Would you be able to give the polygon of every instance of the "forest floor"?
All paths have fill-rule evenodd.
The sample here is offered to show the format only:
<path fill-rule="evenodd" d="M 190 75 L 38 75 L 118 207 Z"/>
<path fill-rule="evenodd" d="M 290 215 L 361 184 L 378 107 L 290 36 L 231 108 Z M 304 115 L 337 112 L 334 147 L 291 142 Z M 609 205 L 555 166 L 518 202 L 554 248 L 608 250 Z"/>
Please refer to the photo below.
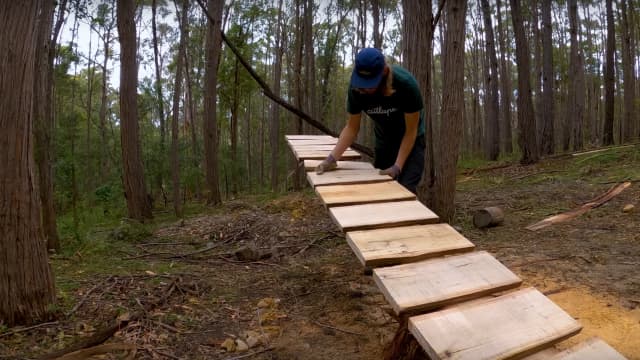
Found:
<path fill-rule="evenodd" d="M 129 323 L 108 339 L 107 344 L 135 344 L 135 351 L 113 353 L 102 358 L 170 359 L 378 359 L 398 328 L 387 303 L 352 252 L 341 233 L 311 189 L 272 198 L 243 197 L 181 221 L 157 225 L 151 232 L 132 236 L 134 227 L 126 224 L 108 231 L 97 231 L 73 254 L 53 256 L 59 302 L 56 321 L 34 328 L 0 328 L 0 358 L 34 358 L 64 348 L 107 327 L 119 319 Z M 640 149 L 636 147 L 545 160 L 533 166 L 512 165 L 491 170 L 461 170 L 458 180 L 457 215 L 452 224 L 480 249 L 489 251 L 524 280 L 524 286 L 536 286 L 584 326 L 581 334 L 560 344 L 561 348 L 596 334 L 630 359 L 640 359 L 640 184 Z M 633 185 L 602 206 L 572 220 L 533 232 L 524 228 L 547 217 L 582 205 L 624 180 L 633 180 Z M 506 213 L 503 225 L 483 231 L 471 225 L 471 211 L 488 206 L 501 206 Z M 633 212 L 621 211 L 627 203 L 637 206 Z"/>

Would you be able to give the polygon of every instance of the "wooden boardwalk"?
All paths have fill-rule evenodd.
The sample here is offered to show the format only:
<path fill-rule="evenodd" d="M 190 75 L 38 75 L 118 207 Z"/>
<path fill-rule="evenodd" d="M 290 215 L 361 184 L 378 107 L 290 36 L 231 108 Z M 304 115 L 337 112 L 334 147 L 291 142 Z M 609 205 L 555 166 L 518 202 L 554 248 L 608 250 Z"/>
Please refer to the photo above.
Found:
<path fill-rule="evenodd" d="M 313 172 L 316 165 L 329 154 L 337 140 L 329 136 L 299 135 L 286 135 L 287 141 L 297 159 L 304 164 L 309 182 L 325 205 L 332 219 L 346 234 L 347 242 L 364 267 L 372 270 L 374 281 L 397 315 L 408 319 L 408 329 L 431 359 L 457 359 L 472 360 L 495 359 L 580 359 L 617 360 L 625 358 L 602 340 L 594 338 L 561 352 L 556 350 L 553 345 L 580 332 L 582 325 L 535 288 L 518 289 L 522 281 L 490 254 L 484 251 L 474 251 L 474 245 L 449 225 L 440 223 L 436 214 L 416 200 L 415 196 L 389 177 L 379 175 L 370 163 L 353 161 L 359 154 L 349 148 L 338 164 L 337 170 L 318 175 Z"/>

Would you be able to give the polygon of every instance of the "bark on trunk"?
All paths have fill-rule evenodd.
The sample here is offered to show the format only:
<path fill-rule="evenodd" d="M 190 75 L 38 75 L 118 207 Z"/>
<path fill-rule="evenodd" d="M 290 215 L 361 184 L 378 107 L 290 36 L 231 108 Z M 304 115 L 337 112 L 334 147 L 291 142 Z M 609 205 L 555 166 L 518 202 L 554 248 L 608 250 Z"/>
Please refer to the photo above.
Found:
<path fill-rule="evenodd" d="M 156 93 L 156 99 L 157 103 L 160 128 L 160 152 L 158 168 L 159 169 L 155 179 L 156 185 L 159 191 L 163 192 L 163 170 L 162 172 L 164 162 L 166 138 L 166 130 L 164 106 L 164 100 L 162 86 L 161 68 L 159 51 L 156 20 L 157 0 L 152 0 L 152 18 L 152 36 L 154 55 L 155 74 L 156 78 L 154 86 Z"/>
<path fill-rule="evenodd" d="M 278 171 L 280 146 L 280 108 L 278 104 L 274 103 L 270 103 L 271 109 L 270 133 L 269 137 L 271 146 L 271 190 L 277 193 L 279 184 L 278 175 Z M 274 49 L 276 53 L 273 69 L 273 91 L 276 96 L 280 96 L 282 68 L 282 60 L 284 51 L 283 40 L 286 35 L 285 30 L 285 26 L 282 22 L 283 12 L 283 0 L 279 0 L 278 5 L 278 17 L 275 26 L 276 37 Z"/>
<path fill-rule="evenodd" d="M 123 170 L 123 179 L 129 217 L 141 221 L 152 218 L 151 206 L 147 192 L 141 158 L 138 118 L 137 99 L 137 81 L 138 73 L 136 55 L 136 29 L 134 20 L 135 12 L 135 2 L 131 0 L 117 0 L 117 15 L 118 29 L 121 48 L 120 105 L 121 135 Z"/>
<path fill-rule="evenodd" d="M 485 49 L 486 53 L 485 58 L 487 63 L 485 69 L 486 86 L 488 94 L 485 111 L 485 129 L 486 133 L 485 142 L 485 149 L 487 158 L 493 161 L 498 159 L 500 149 L 499 118 L 498 79 L 498 64 L 495 45 L 490 6 L 488 0 L 481 0 L 485 31 Z"/>
<path fill-rule="evenodd" d="M 49 38 L 51 26 L 48 17 L 50 4 L 45 5 L 45 1 L 5 1 L 0 3 L 0 70 L 0 94 L 0 148 L 0 215 L 0 297 L 0 322 L 8 326 L 31 323 L 45 318 L 48 308 L 56 299 L 52 272 L 48 262 L 46 244 L 41 221 L 38 181 L 35 168 L 33 145 L 34 107 L 34 86 L 42 67 L 36 68 L 36 60 L 39 34 L 45 32 Z M 41 54 L 40 60 L 46 56 Z"/>
<path fill-rule="evenodd" d="M 628 0 L 620 0 L 622 23 L 622 54 L 624 97 L 623 132 L 623 142 L 629 142 L 635 137 L 634 126 L 636 112 L 635 109 L 635 76 L 634 72 L 635 66 L 635 60 L 633 50 L 633 45 L 632 36 L 627 5 Z"/>
<path fill-rule="evenodd" d="M 602 143 L 606 146 L 614 143 L 613 131 L 614 117 L 615 76 L 614 72 L 615 34 L 615 26 L 612 5 L 612 0 L 606 0 L 607 37 L 606 44 L 604 74 L 604 88 L 605 92 L 604 96 L 605 106 L 603 137 Z"/>
<path fill-rule="evenodd" d="M 443 59 L 444 64 L 443 81 L 442 118 L 447 120 L 441 123 L 439 138 L 442 139 L 440 146 L 440 161 L 436 169 L 436 174 L 441 174 L 435 178 L 434 189 L 435 199 L 432 210 L 445 222 L 450 222 L 454 214 L 454 200 L 456 180 L 456 167 L 462 133 L 462 128 L 464 112 L 464 74 L 463 70 L 464 58 L 465 16 L 467 2 L 463 0 L 448 0 L 445 5 L 445 20 L 446 24 L 444 40 Z"/>
<path fill-rule="evenodd" d="M 506 60 L 507 55 L 506 38 L 506 29 L 503 31 L 503 24 L 501 16 L 501 0 L 496 0 L 499 43 L 500 43 L 500 70 L 501 98 L 500 107 L 501 105 L 501 130 L 503 147 L 503 151 L 508 154 L 513 153 L 513 145 L 511 119 L 511 82 L 510 69 Z"/>
<path fill-rule="evenodd" d="M 516 59 L 518 71 L 518 96 L 517 100 L 518 112 L 518 135 L 519 145 L 522 153 L 520 162 L 525 165 L 537 162 L 539 157 L 537 143 L 537 135 L 534 112 L 531 94 L 529 53 L 527 41 L 522 20 L 520 0 L 510 0 L 512 12 L 512 19 L 516 44 Z"/>
<path fill-rule="evenodd" d="M 542 0 L 542 42 L 543 68 L 542 79 L 543 83 L 542 104 L 542 116 L 541 149 L 542 155 L 550 155 L 554 153 L 555 146 L 554 137 L 554 84 L 553 61 L 552 33 L 551 12 L 551 0 Z"/>
<path fill-rule="evenodd" d="M 221 203 L 221 197 L 219 189 L 218 157 L 218 141 L 217 108 L 216 104 L 217 94 L 217 73 L 221 49 L 221 26 L 222 12 L 224 4 L 224 0 L 208 0 L 207 7 L 211 17 L 208 22 L 206 38 L 205 75 L 205 84 L 204 117 L 203 123 L 204 145 L 205 150 L 204 159 L 207 184 L 209 192 L 207 199 L 208 203 L 213 205 Z"/>
<path fill-rule="evenodd" d="M 583 130 L 585 99 L 585 85 L 582 55 L 579 48 L 578 36 L 579 20 L 577 10 L 577 0 L 568 0 L 568 12 L 570 27 L 570 39 L 571 45 L 570 54 L 569 77 L 569 84 L 566 119 L 567 125 L 567 130 L 563 136 L 564 140 L 563 148 L 568 151 L 570 139 L 573 136 L 573 149 L 576 151 L 583 148 Z"/>

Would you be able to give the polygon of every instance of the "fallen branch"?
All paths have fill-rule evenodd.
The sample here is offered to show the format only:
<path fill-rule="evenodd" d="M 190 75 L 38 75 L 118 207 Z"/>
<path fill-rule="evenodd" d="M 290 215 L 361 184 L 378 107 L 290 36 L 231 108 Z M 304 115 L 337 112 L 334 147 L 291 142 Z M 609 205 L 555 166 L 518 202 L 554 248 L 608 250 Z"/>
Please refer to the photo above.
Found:
<path fill-rule="evenodd" d="M 115 351 L 126 351 L 130 354 L 124 359 L 134 359 L 137 349 L 135 345 L 131 344 L 108 344 L 106 345 L 101 345 L 72 352 L 56 359 L 57 360 L 82 360 L 87 359 L 93 356 L 98 355 L 108 354 Z"/>
<path fill-rule="evenodd" d="M 631 185 L 631 182 L 626 182 L 613 187 L 603 194 L 578 208 L 556 215 L 550 217 L 531 225 L 530 225 L 525 228 L 532 231 L 536 231 L 547 227 L 553 224 L 563 222 L 577 217 L 587 212 L 592 209 L 600 206 L 609 201 Z"/>

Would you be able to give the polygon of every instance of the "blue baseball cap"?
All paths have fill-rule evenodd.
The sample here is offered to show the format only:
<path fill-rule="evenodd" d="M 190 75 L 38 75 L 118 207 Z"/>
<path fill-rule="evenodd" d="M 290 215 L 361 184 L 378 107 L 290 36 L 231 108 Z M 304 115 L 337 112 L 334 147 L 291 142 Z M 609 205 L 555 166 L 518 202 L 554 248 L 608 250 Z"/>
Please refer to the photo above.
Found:
<path fill-rule="evenodd" d="M 356 55 L 354 68 L 352 73 L 351 82 L 351 87 L 356 88 L 377 88 L 381 81 L 383 76 L 385 65 L 385 61 L 384 56 L 381 51 L 375 48 L 364 48 Z"/>

